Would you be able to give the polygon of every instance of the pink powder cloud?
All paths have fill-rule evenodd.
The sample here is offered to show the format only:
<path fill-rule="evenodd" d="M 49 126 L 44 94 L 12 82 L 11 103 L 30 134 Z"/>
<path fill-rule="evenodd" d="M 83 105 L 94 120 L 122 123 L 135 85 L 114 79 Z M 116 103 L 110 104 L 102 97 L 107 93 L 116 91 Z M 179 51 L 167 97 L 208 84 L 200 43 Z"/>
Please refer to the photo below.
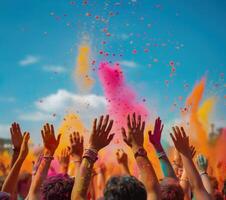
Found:
<path fill-rule="evenodd" d="M 104 91 L 104 93 L 108 103 L 107 108 L 108 112 L 114 120 L 114 128 L 119 129 L 121 129 L 121 127 L 126 125 L 126 119 L 128 114 L 132 114 L 134 112 L 141 115 L 143 120 L 148 118 L 149 113 L 143 102 L 138 102 L 137 95 L 135 91 L 129 86 L 126 84 L 125 80 L 124 75 L 120 67 L 117 63 L 112 66 L 108 63 L 104 62 L 101 62 L 99 67 L 98 74 L 100 80 Z"/>

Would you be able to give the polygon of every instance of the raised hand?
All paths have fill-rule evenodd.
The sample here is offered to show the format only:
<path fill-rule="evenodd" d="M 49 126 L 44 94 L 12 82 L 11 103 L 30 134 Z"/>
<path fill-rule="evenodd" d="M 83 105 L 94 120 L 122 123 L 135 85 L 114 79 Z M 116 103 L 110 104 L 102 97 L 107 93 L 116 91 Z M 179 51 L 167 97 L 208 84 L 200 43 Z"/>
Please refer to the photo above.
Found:
<path fill-rule="evenodd" d="M 181 129 L 178 126 L 174 127 L 173 128 L 174 136 L 171 132 L 170 135 L 177 150 L 178 151 L 185 156 L 193 157 L 191 155 L 191 151 L 189 145 L 189 138 L 190 137 L 186 136 L 186 134 L 182 126 Z"/>
<path fill-rule="evenodd" d="M 208 167 L 208 162 L 207 158 L 203 155 L 201 154 L 200 153 L 197 157 L 196 161 L 199 171 L 203 172 L 207 172 L 206 171 Z"/>
<path fill-rule="evenodd" d="M 27 156 L 29 151 L 28 146 L 28 142 L 30 138 L 30 134 L 27 132 L 25 132 L 22 138 L 22 142 L 19 155 L 18 158 L 18 159 L 23 160 L 25 160 L 26 156 Z"/>
<path fill-rule="evenodd" d="M 151 130 L 149 131 L 148 132 L 149 136 L 149 140 L 153 145 L 156 149 L 157 147 L 157 149 L 162 147 L 161 144 L 161 136 L 164 125 L 161 122 L 161 120 L 159 116 L 155 121 L 155 124 L 153 134 Z"/>
<path fill-rule="evenodd" d="M 123 149 L 118 149 L 116 153 L 116 157 L 119 164 L 125 164 L 123 165 L 128 164 L 128 157 L 126 153 L 125 153 Z"/>
<path fill-rule="evenodd" d="M 103 148 L 109 144 L 112 140 L 114 136 L 114 134 L 109 134 L 112 128 L 113 124 L 113 120 L 110 120 L 110 123 L 109 120 L 109 115 L 104 116 L 106 117 L 102 116 L 101 116 L 99 120 L 99 121 L 97 126 L 97 119 L 94 120 L 93 124 L 93 128 L 92 133 L 89 140 L 89 147 L 90 149 L 94 149 L 97 151 L 101 150 Z"/>
<path fill-rule="evenodd" d="M 79 132 L 73 132 L 73 134 L 70 134 L 70 153 L 74 160 L 75 158 L 77 161 L 81 160 L 83 153 L 84 148 L 83 145 L 84 141 L 83 136 L 80 136 Z"/>
<path fill-rule="evenodd" d="M 130 115 L 128 115 L 127 120 L 128 134 L 126 134 L 126 132 L 125 128 L 122 128 L 122 136 L 125 143 L 132 148 L 143 148 L 144 138 L 145 121 L 141 122 L 141 116 L 139 115 L 137 119 L 135 113 L 133 113 L 132 120 L 130 119 Z"/>
<path fill-rule="evenodd" d="M 20 150 L 23 139 L 22 133 L 21 132 L 20 125 L 17 123 L 15 122 L 11 125 L 10 129 L 11 137 L 12 146 L 13 144 L 13 149 L 19 152 Z"/>
<path fill-rule="evenodd" d="M 41 133 L 42 137 L 45 150 L 49 152 L 51 156 L 53 156 L 59 144 L 61 135 L 60 133 L 57 137 L 57 139 L 55 136 L 54 129 L 53 125 L 49 125 L 48 123 L 44 125 L 42 131 L 41 129 Z"/>

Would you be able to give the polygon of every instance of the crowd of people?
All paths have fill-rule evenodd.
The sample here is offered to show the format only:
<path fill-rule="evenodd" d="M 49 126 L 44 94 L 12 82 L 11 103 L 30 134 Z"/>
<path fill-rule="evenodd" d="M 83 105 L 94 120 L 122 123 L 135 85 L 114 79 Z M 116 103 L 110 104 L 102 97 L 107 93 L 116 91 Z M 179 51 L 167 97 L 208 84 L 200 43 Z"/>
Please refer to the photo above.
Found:
<path fill-rule="evenodd" d="M 153 130 L 148 131 L 149 141 L 153 146 L 158 157 L 163 175 L 163 178 L 159 179 L 156 174 L 152 161 L 147 155 L 147 152 L 144 147 L 144 139 L 145 121 L 142 120 L 140 115 L 134 113 L 127 116 L 127 127 L 123 127 L 121 131 L 123 140 L 134 156 L 135 162 L 139 170 L 139 175 L 134 175 L 130 172 L 128 159 L 128 152 L 122 149 L 116 150 L 116 159 L 121 169 L 121 173 L 116 176 L 107 171 L 106 167 L 109 163 L 103 163 L 97 172 L 94 168 L 100 151 L 110 144 L 114 137 L 112 130 L 114 121 L 110 119 L 109 115 L 102 116 L 98 119 L 94 119 L 91 134 L 87 142 L 88 146 L 84 147 L 84 140 L 81 132 L 72 132 L 68 138 L 70 145 L 62 150 L 60 155 L 54 156 L 55 152 L 59 145 L 61 137 L 61 134 L 56 135 L 54 131 L 54 126 L 47 123 L 43 127 L 41 131 L 41 135 L 44 147 L 34 163 L 32 172 L 20 172 L 23 164 L 29 152 L 29 145 L 30 133 L 25 131 L 22 135 L 20 125 L 14 122 L 10 128 L 13 151 L 9 168 L 3 167 L 0 168 L 2 172 L 1 185 L 0 200 L 25 200 L 80 200 L 84 199 L 123 200 L 187 200 L 192 199 L 201 200 L 218 199 L 216 200 L 226 199 L 226 183 L 221 188 L 216 178 L 208 175 L 208 161 L 205 156 L 196 151 L 185 131 L 183 127 L 176 126 L 172 128 L 171 138 L 175 147 L 174 158 L 171 163 L 161 143 L 161 136 L 163 129 L 163 124 L 160 118 L 156 118 Z M 53 176 L 48 174 L 52 161 L 57 158 L 60 168 L 59 172 Z M 74 164 L 73 170 L 69 174 L 69 162 Z"/>

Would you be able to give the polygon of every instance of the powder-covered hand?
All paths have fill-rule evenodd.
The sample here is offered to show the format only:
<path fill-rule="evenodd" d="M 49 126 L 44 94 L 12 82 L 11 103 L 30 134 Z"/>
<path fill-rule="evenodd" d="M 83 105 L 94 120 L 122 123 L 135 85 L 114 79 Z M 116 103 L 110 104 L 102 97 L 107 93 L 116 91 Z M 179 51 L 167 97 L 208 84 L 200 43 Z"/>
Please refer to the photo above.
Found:
<path fill-rule="evenodd" d="M 92 134 L 91 135 L 89 141 L 89 148 L 94 149 L 97 151 L 101 150 L 103 148 L 109 144 L 112 140 L 114 136 L 114 134 L 110 134 L 110 132 L 112 128 L 113 124 L 113 120 L 110 120 L 109 122 L 109 115 L 104 116 L 106 117 L 102 116 L 99 119 L 98 126 L 97 123 L 97 119 L 94 119 L 93 126 Z"/>
<path fill-rule="evenodd" d="M 155 121 L 155 124 L 153 134 L 151 130 L 149 131 L 148 132 L 149 136 L 149 140 L 153 145 L 156 149 L 162 148 L 161 143 L 161 136 L 164 125 L 161 122 L 161 120 L 159 116 Z"/>
<path fill-rule="evenodd" d="M 143 148 L 144 138 L 144 134 L 145 124 L 144 120 L 142 123 L 141 119 L 141 115 L 137 115 L 139 116 L 137 118 L 135 113 L 133 113 L 132 120 L 130 119 L 130 115 L 128 115 L 127 120 L 127 125 L 128 131 L 127 135 L 126 132 L 125 128 L 122 128 L 122 136 L 125 143 L 133 149 L 136 149 Z"/>
<path fill-rule="evenodd" d="M 43 130 L 42 128 L 41 133 L 42 137 L 45 150 L 46 151 L 51 154 L 49 155 L 52 156 L 53 156 L 59 144 L 60 140 L 61 134 L 58 135 L 56 139 L 54 131 L 54 126 L 51 124 L 50 126 L 47 122 L 43 127 Z"/>

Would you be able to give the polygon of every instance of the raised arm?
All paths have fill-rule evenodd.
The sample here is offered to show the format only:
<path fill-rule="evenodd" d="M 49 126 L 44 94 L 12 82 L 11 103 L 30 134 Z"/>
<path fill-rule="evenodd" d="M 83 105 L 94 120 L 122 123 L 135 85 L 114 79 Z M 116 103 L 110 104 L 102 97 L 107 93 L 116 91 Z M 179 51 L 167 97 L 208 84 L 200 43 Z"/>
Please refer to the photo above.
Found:
<path fill-rule="evenodd" d="M 18 123 L 14 122 L 11 126 L 10 131 L 11 135 L 11 139 L 13 151 L 12 158 L 10 165 L 10 168 L 12 168 L 19 155 L 22 142 L 23 138 L 22 133 L 20 127 L 20 125 Z"/>
<path fill-rule="evenodd" d="M 188 179 L 187 174 L 185 169 L 183 169 L 183 171 L 182 175 L 180 179 L 180 185 L 182 188 L 184 192 L 184 200 L 191 200 L 191 191 L 190 184 Z M 196 153 L 195 148 L 194 146 L 190 146 L 190 149 L 192 157 L 193 158 Z"/>
<path fill-rule="evenodd" d="M 22 142 L 20 150 L 18 157 L 10 171 L 2 187 L 2 191 L 5 192 L 9 193 L 13 196 L 16 190 L 18 176 L 22 165 L 27 155 L 29 150 L 28 149 L 28 143 L 30 136 L 28 132 L 25 132 L 22 138 Z"/>
<path fill-rule="evenodd" d="M 79 132 L 74 132 L 69 136 L 70 146 L 71 163 L 70 166 L 71 166 L 69 171 L 69 175 L 74 176 L 75 176 L 79 169 L 82 159 L 82 157 L 84 149 L 84 141 L 83 136 L 80 135 Z"/>
<path fill-rule="evenodd" d="M 67 174 L 68 173 L 68 169 L 70 160 L 70 155 L 69 148 L 65 148 L 61 150 L 60 155 L 57 156 L 58 161 L 60 165 L 60 172 L 64 174 Z"/>
<path fill-rule="evenodd" d="M 148 132 L 149 136 L 149 141 L 151 142 L 155 149 L 159 159 L 161 167 L 164 177 L 170 177 L 176 179 L 177 179 L 176 175 L 170 162 L 162 146 L 161 141 L 161 134 L 164 126 L 161 122 L 161 120 L 159 117 L 155 120 L 155 124 L 153 134 L 151 130 Z"/>
<path fill-rule="evenodd" d="M 205 189 L 202 182 L 201 178 L 192 160 L 192 157 L 191 152 L 189 146 L 189 137 L 187 136 L 186 135 L 184 130 L 182 126 L 181 129 L 178 127 L 173 127 L 174 136 L 172 133 L 170 134 L 174 144 L 177 150 L 180 152 L 183 164 L 185 169 L 190 183 L 196 199 L 199 200 L 201 200 L 206 199 L 204 200 L 212 199 L 211 197 Z"/>
<path fill-rule="evenodd" d="M 160 197 L 160 188 L 158 180 L 153 167 L 150 161 L 147 156 L 147 152 L 145 150 L 143 146 L 144 141 L 144 137 L 145 121 L 141 122 L 141 118 L 140 114 L 137 119 L 135 114 L 135 112 L 132 117 L 132 120 L 130 120 L 130 115 L 128 115 L 127 122 L 128 133 L 126 135 L 126 131 L 125 128 L 122 128 L 122 134 L 124 142 L 131 148 L 134 154 L 136 161 L 137 164 L 140 171 L 142 181 L 144 184 L 146 188 L 148 196 L 148 200 L 152 200 L 159 199 Z"/>
<path fill-rule="evenodd" d="M 91 177 L 94 163 L 97 159 L 97 155 L 99 151 L 110 143 L 114 136 L 114 134 L 109 134 L 111 130 L 113 124 L 113 120 L 112 119 L 109 123 L 109 118 L 108 114 L 105 118 L 101 116 L 97 126 L 97 119 L 94 120 L 93 125 L 93 129 L 89 140 L 89 144 L 88 149 L 85 150 L 83 157 L 82 162 L 76 177 L 72 192 L 71 197 L 72 200 L 82 200 L 86 199 L 88 188 L 90 184 Z"/>
<path fill-rule="evenodd" d="M 42 157 L 41 160 L 40 166 L 39 166 L 35 175 L 32 180 L 31 186 L 29 192 L 29 199 L 33 200 L 37 200 L 41 199 L 40 194 L 40 188 L 47 175 L 51 162 L 52 161 L 54 157 L 53 156 L 59 144 L 61 135 L 59 134 L 57 138 L 55 136 L 54 129 L 53 125 L 49 125 L 48 122 L 45 126 L 44 124 L 43 130 L 41 130 L 42 139 L 43 139 L 44 148 L 44 152 Z"/>
<path fill-rule="evenodd" d="M 123 149 L 118 149 L 116 153 L 116 155 L 117 161 L 121 168 L 124 175 L 131 175 L 130 172 L 128 164 L 128 157 L 126 153 L 125 153 Z"/>
<path fill-rule="evenodd" d="M 197 157 L 196 161 L 199 172 L 204 186 L 206 190 L 209 194 L 213 195 L 213 189 L 211 185 L 209 177 L 207 171 L 208 165 L 208 161 L 204 155 L 200 154 Z"/>

